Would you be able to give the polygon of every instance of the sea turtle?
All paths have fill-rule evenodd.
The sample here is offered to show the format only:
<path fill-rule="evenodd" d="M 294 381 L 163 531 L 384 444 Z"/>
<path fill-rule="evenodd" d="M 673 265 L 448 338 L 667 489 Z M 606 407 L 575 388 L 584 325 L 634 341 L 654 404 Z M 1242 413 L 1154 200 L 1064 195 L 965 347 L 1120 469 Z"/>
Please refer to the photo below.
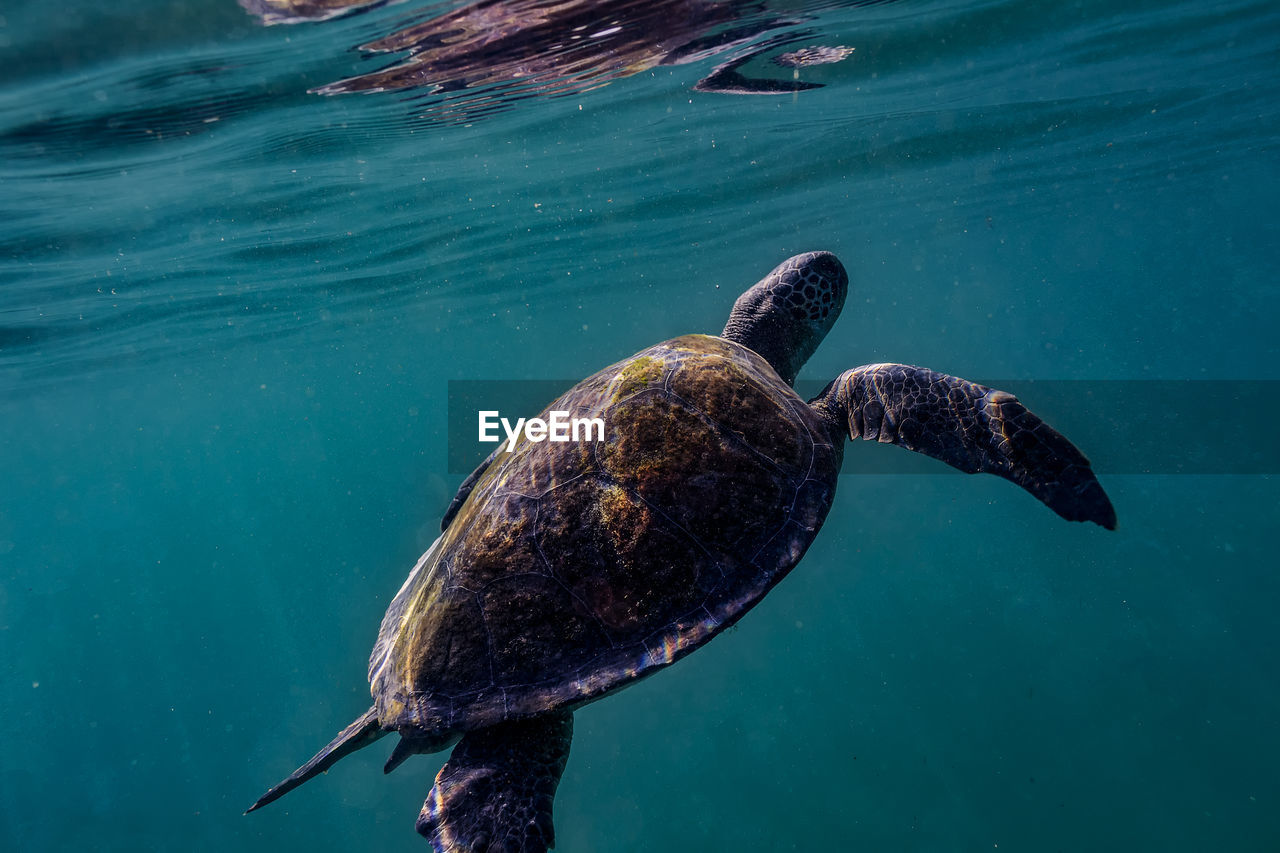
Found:
<path fill-rule="evenodd" d="M 878 363 L 845 371 L 807 404 L 791 389 L 797 373 L 835 322 L 848 292 L 847 272 L 831 252 L 813 252 L 786 260 L 737 299 L 721 336 L 689 335 L 658 343 L 585 379 L 547 408 L 605 421 L 604 441 L 538 442 L 523 435 L 509 452 L 501 445 L 462 485 L 443 517 L 442 534 L 417 563 L 384 617 L 368 668 L 374 705 L 303 766 L 253 804 L 256 810 L 389 732 L 400 734 L 386 770 L 412 755 L 456 747 L 436 778 L 416 825 L 439 851 L 544 851 L 553 844 L 552 801 L 569 752 L 574 710 L 670 665 L 736 622 L 796 565 L 819 530 L 833 501 L 846 436 L 891 443 L 932 456 L 965 471 L 995 473 L 1022 486 L 1064 518 L 1115 527 L 1115 512 L 1084 455 L 1009 394 L 915 366 Z"/>

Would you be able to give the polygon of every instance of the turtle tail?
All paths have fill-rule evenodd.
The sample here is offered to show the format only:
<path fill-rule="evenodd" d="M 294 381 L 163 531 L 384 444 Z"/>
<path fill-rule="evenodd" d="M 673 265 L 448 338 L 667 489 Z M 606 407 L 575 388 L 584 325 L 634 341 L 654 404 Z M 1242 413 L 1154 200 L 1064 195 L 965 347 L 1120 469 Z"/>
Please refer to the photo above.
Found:
<path fill-rule="evenodd" d="M 317 754 L 287 778 L 269 790 L 246 810 L 246 814 L 267 805 L 317 775 L 326 771 L 340 759 L 372 743 L 387 733 L 379 724 L 376 705 L 348 726 Z"/>

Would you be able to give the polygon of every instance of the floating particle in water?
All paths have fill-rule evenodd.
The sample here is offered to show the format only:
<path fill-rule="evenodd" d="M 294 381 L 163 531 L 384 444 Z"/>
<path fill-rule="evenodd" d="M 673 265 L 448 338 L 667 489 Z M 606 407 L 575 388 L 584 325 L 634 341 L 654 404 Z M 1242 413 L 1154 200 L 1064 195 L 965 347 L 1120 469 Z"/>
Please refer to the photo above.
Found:
<path fill-rule="evenodd" d="M 853 53 L 854 48 L 842 46 L 811 46 L 782 54 L 772 58 L 775 64 L 785 67 L 797 68 L 806 66 L 835 63 L 843 60 Z"/>

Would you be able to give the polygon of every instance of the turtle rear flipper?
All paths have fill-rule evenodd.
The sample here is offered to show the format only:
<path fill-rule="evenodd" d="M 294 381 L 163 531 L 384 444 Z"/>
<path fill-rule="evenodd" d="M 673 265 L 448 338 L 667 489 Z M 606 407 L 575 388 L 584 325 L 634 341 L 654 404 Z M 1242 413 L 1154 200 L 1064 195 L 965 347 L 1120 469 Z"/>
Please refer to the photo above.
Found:
<path fill-rule="evenodd" d="M 572 735 L 572 713 L 558 712 L 522 720 L 509 721 L 465 734 L 437 776 L 417 821 L 417 831 L 430 841 L 437 853 L 466 853 L 498 850 L 516 853 L 543 853 L 555 844 L 552 817 L 553 799 L 567 761 Z"/>
<path fill-rule="evenodd" d="M 899 364 L 872 364 L 844 372 L 811 402 L 833 430 L 847 430 L 849 437 L 890 443 L 928 455 L 968 473 L 992 473 L 1018 484 L 1066 520 L 1092 521 L 1110 530 L 1116 527 L 1116 512 L 1092 470 L 1089 460 L 1066 438 L 1022 405 L 1014 395 L 922 368 Z"/>
<path fill-rule="evenodd" d="M 325 771 L 342 758 L 374 742 L 387 733 L 379 724 L 376 705 L 347 727 L 316 755 L 287 778 L 268 791 L 246 810 L 246 814 L 270 803 L 317 775 Z"/>

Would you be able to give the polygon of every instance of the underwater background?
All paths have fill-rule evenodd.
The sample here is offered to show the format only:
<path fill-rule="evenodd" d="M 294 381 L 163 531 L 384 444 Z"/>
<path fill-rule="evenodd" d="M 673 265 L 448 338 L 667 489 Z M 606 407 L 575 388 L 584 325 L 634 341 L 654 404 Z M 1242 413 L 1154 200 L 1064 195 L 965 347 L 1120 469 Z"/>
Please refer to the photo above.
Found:
<path fill-rule="evenodd" d="M 0 848 L 7 850 L 426 850 L 412 824 L 444 755 L 418 757 L 384 778 L 388 739 L 255 815 L 240 813 L 370 705 L 364 667 L 384 609 L 435 531 L 461 476 L 449 463 L 449 383 L 489 380 L 573 381 L 665 337 L 720 330 L 735 296 L 791 253 L 829 248 L 843 259 L 853 282 L 843 316 L 800 377 L 820 384 L 858 363 L 901 360 L 980 380 L 1003 380 L 1093 456 L 1120 518 L 1117 532 L 1064 522 L 1007 481 L 940 473 L 857 473 L 857 460 L 903 452 L 891 447 L 852 447 L 830 519 L 799 568 L 735 628 L 675 667 L 576 714 L 576 739 L 555 805 L 558 851 L 744 850 L 1280 850 L 1280 585 L 1274 565 L 1280 501 L 1275 445 L 1280 255 L 1280 6 L 1261 0 L 1215 2 L 966 0 L 744 4 L 728 27 L 769 20 L 738 49 L 768 48 L 742 67 L 753 77 L 824 84 L 789 94 L 743 95 L 694 90 L 730 53 L 711 50 L 676 65 L 634 60 L 604 88 L 317 95 L 309 90 L 395 62 L 354 47 L 463 4 L 394 4 L 327 21 L 270 26 L 231 1 L 10 2 L 0 8 L 0 673 Z M 842 63 L 781 68 L 769 56 L 813 44 L 854 48 Z M 1126 465 L 1127 432 L 1141 432 L 1145 461 Z M 1056 412 L 1054 388 L 1071 386 L 1076 403 Z M 1065 423 L 1115 424 L 1080 436 Z"/>

